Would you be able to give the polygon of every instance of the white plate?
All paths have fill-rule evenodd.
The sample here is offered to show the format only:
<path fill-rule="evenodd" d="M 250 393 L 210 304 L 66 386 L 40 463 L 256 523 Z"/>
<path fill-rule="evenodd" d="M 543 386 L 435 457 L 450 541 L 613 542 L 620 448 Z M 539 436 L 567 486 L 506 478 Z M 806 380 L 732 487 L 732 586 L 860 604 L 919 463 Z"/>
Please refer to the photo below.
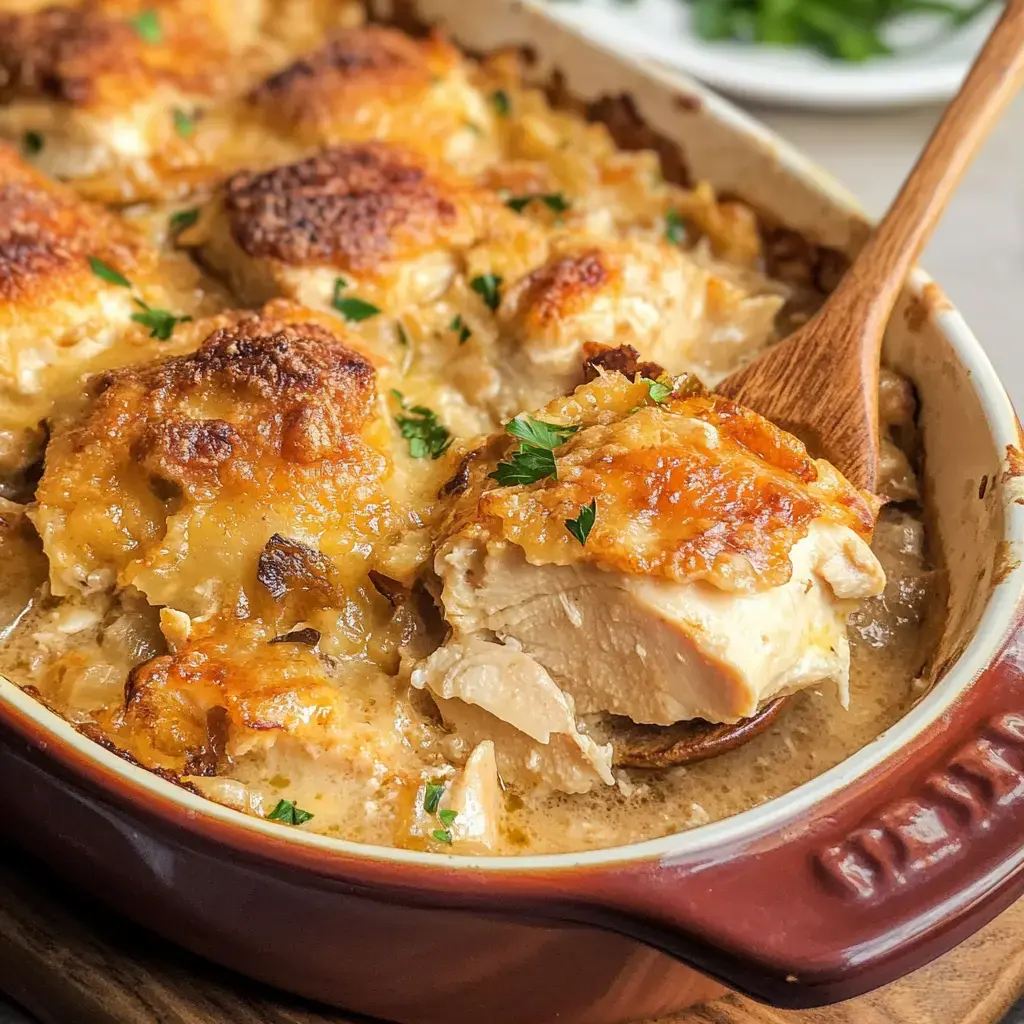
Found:
<path fill-rule="evenodd" d="M 602 44 L 646 56 L 687 72 L 721 91 L 748 100 L 817 109 L 861 109 L 906 106 L 948 99 L 957 89 L 999 12 L 993 8 L 959 31 L 938 35 L 935 21 L 904 25 L 890 42 L 899 48 L 896 55 L 855 65 L 845 64 L 806 50 L 700 40 L 690 29 L 690 4 L 679 0 L 641 0 L 628 4 L 610 0 L 587 0 L 575 3 L 551 2 L 547 10 Z"/>

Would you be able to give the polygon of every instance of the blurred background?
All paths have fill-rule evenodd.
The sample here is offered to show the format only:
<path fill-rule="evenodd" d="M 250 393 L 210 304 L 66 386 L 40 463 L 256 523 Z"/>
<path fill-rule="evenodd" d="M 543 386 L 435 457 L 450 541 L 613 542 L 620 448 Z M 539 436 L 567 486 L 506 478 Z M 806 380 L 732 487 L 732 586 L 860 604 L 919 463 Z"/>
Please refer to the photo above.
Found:
<path fill-rule="evenodd" d="M 608 46 L 636 54 L 697 77 L 733 99 L 809 155 L 850 189 L 873 217 L 884 212 L 1000 11 L 998 3 L 931 0 L 548 0 L 551 12 Z M 1019 410 L 1024 409 L 1024 97 L 1017 98 L 959 190 L 921 261 L 961 310 L 993 360 Z"/>

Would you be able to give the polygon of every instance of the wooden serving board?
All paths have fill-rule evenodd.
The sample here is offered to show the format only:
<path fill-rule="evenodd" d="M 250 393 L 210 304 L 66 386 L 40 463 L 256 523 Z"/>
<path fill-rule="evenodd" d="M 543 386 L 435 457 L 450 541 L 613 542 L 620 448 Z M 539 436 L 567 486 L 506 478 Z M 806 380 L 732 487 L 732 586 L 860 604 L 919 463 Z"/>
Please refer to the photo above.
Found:
<path fill-rule="evenodd" d="M 373 1024 L 367 1019 L 324 1008 L 278 992 L 207 963 L 120 919 L 69 889 L 21 853 L 0 848 L 0 988 L 45 1024 Z M 952 953 L 905 979 L 869 995 L 827 1009 L 789 1012 L 763 1007 L 739 996 L 729 996 L 709 1006 L 647 1024 L 991 1024 L 1000 1020 L 1024 988 L 1024 900 Z"/>

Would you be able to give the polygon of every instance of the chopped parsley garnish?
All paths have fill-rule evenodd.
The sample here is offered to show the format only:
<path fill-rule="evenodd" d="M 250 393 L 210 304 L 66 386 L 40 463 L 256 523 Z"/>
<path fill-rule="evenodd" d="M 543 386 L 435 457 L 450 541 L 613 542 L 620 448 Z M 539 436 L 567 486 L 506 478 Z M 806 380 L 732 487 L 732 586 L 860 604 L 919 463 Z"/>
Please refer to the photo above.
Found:
<path fill-rule="evenodd" d="M 423 810 L 429 814 L 433 814 L 437 811 L 439 803 L 444 793 L 445 787 L 443 783 L 428 783 L 426 787 L 423 802 Z"/>
<path fill-rule="evenodd" d="M 163 39 L 163 33 L 158 10 L 153 9 L 145 9 L 129 21 L 139 38 L 149 44 L 159 44 Z"/>
<path fill-rule="evenodd" d="M 437 841 L 448 845 L 452 845 L 453 841 L 452 833 L 446 829 L 436 829 L 431 832 L 431 836 Z"/>
<path fill-rule="evenodd" d="M 685 242 L 688 234 L 686 225 L 679 211 L 675 208 L 671 208 L 666 212 L 665 219 L 664 238 L 669 243 L 675 245 L 680 245 Z"/>
<path fill-rule="evenodd" d="M 551 450 L 563 444 L 574 434 L 579 430 L 579 426 L 553 424 L 538 420 L 528 415 L 514 418 L 506 426 L 506 432 L 533 446 Z"/>
<path fill-rule="evenodd" d="M 596 497 L 587 505 L 581 505 L 578 518 L 565 520 L 565 525 L 569 532 L 584 546 L 596 520 Z"/>
<path fill-rule="evenodd" d="M 650 399 L 657 404 L 662 404 L 670 397 L 673 391 L 673 386 L 660 380 L 654 380 L 644 377 L 640 381 L 647 386 Z"/>
<path fill-rule="evenodd" d="M 578 430 L 579 426 L 566 426 L 539 421 L 528 415 L 514 418 L 506 426 L 506 432 L 520 440 L 521 444 L 508 460 L 500 463 L 489 476 L 502 485 L 526 485 L 548 477 L 557 479 L 557 468 L 553 450 L 564 443 Z"/>
<path fill-rule="evenodd" d="M 171 232 L 176 234 L 194 225 L 198 220 L 199 216 L 199 212 L 198 208 L 191 208 L 174 212 L 169 219 L 169 225 Z"/>
<path fill-rule="evenodd" d="M 150 337 L 163 341 L 169 340 L 177 324 L 192 321 L 191 316 L 176 316 L 167 310 L 151 307 L 141 300 L 136 298 L 134 302 L 143 312 L 131 314 L 131 320 L 141 324 L 150 329 Z"/>
<path fill-rule="evenodd" d="M 267 819 L 277 821 L 294 826 L 302 824 L 314 818 L 313 814 L 298 807 L 292 800 L 281 799 L 271 812 L 267 815 Z"/>
<path fill-rule="evenodd" d="M 568 210 L 570 205 L 561 192 L 553 193 L 535 193 L 513 196 L 506 200 L 506 206 L 518 213 L 522 213 L 529 204 L 535 201 L 539 201 L 543 203 L 552 211 L 557 214 L 561 214 Z"/>
<path fill-rule="evenodd" d="M 408 347 L 409 343 L 407 334 L 401 322 L 396 322 L 396 327 L 399 343 L 404 347 Z"/>
<path fill-rule="evenodd" d="M 96 276 L 109 283 L 120 287 L 131 288 L 132 286 L 129 280 L 116 270 L 101 260 L 93 256 L 88 256 L 89 267 Z"/>
<path fill-rule="evenodd" d="M 501 301 L 500 288 L 503 282 L 503 278 L 492 273 L 474 277 L 470 282 L 472 290 L 480 296 L 491 311 L 496 311 Z"/>
<path fill-rule="evenodd" d="M 22 144 L 24 152 L 29 155 L 36 155 L 41 152 L 44 146 L 44 137 L 41 133 L 34 131 L 26 131 L 23 136 Z"/>
<path fill-rule="evenodd" d="M 449 329 L 458 335 L 460 345 L 464 344 L 472 335 L 472 331 L 464 322 L 461 315 L 456 315 L 449 325 Z"/>
<path fill-rule="evenodd" d="M 456 811 L 448 809 L 443 809 L 438 812 L 438 817 L 441 822 L 446 828 L 450 828 L 458 816 Z"/>
<path fill-rule="evenodd" d="M 190 137 L 194 132 L 195 124 L 193 116 L 178 108 L 173 109 L 173 119 L 175 131 L 181 138 L 186 139 Z"/>
<path fill-rule="evenodd" d="M 337 277 L 335 282 L 332 306 L 347 320 L 351 322 L 358 322 L 368 319 L 381 313 L 380 308 L 370 303 L 356 297 L 344 297 L 342 294 L 348 284 L 343 277 Z"/>
<path fill-rule="evenodd" d="M 466 129 L 476 136 L 480 136 L 482 133 L 482 128 L 474 122 L 468 120 L 464 122 Z"/>
<path fill-rule="evenodd" d="M 436 414 L 428 407 L 416 405 L 408 407 L 403 396 L 398 390 L 392 390 L 392 395 L 399 403 L 403 411 L 412 415 L 396 416 L 395 421 L 400 430 L 402 437 L 409 441 L 409 452 L 412 457 L 438 459 L 446 452 L 452 442 L 450 431 L 438 422 Z"/>
<path fill-rule="evenodd" d="M 511 111 L 511 101 L 506 91 L 502 89 L 497 89 L 491 93 L 490 99 L 496 113 L 502 117 L 508 117 Z"/>

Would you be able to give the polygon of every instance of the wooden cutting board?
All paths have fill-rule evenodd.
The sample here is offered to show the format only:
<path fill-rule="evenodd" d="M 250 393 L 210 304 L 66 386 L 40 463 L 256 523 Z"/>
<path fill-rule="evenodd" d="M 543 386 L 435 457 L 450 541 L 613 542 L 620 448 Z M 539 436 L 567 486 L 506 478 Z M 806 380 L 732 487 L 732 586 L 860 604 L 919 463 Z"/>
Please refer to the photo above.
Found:
<path fill-rule="evenodd" d="M 372 1022 L 279 993 L 207 963 L 114 916 L 69 889 L 22 854 L 0 848 L 0 988 L 46 1024 L 368 1024 Z M 904 980 L 872 994 L 827 1009 L 793 1012 L 765 1008 L 739 996 L 729 996 L 709 1006 L 647 1024 L 990 1024 L 999 1021 L 1024 988 L 1024 900 L 952 953 Z"/>

